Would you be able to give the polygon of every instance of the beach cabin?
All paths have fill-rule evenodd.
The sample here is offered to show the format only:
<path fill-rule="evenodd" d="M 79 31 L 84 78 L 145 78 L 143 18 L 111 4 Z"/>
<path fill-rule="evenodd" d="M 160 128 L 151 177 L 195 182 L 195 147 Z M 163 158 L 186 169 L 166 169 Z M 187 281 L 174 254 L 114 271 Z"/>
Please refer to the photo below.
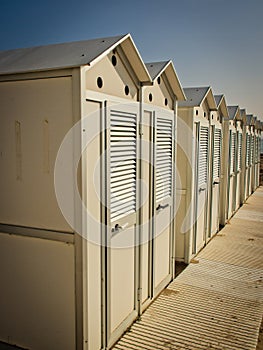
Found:
<path fill-rule="evenodd" d="M 177 195 L 176 236 L 176 260 L 188 263 L 195 254 L 205 245 L 207 238 L 207 216 L 209 212 L 208 205 L 209 180 L 210 138 L 210 131 L 211 121 L 217 114 L 217 108 L 211 87 L 196 87 L 192 88 L 183 88 L 187 99 L 185 102 L 179 102 L 178 107 L 177 162 L 177 177 L 176 181 Z M 219 187 L 219 184 L 214 185 Z"/>
<path fill-rule="evenodd" d="M 141 103 L 142 85 L 152 84 L 152 80 L 129 34 L 122 36 L 0 52 L 0 160 L 1 170 L 0 193 L 0 271 L 1 275 L 0 326 L 0 341 L 31 349 L 44 349 L 68 350 L 77 349 L 96 350 L 110 347 L 139 315 L 140 286 L 139 257 L 140 191 L 139 182 L 141 145 L 138 141 L 140 134 Z M 158 122 L 172 138 L 174 119 L 175 92 L 180 99 L 179 88 L 172 86 L 168 93 L 164 92 L 169 104 L 162 109 L 167 111 L 167 119 Z M 157 126 L 157 137 L 162 143 L 162 130 L 159 135 Z M 163 206 L 159 196 L 154 203 Z M 169 154 L 169 163 L 174 155 Z M 161 152 L 157 149 L 157 159 Z M 172 208 L 172 198 L 168 204 Z"/>

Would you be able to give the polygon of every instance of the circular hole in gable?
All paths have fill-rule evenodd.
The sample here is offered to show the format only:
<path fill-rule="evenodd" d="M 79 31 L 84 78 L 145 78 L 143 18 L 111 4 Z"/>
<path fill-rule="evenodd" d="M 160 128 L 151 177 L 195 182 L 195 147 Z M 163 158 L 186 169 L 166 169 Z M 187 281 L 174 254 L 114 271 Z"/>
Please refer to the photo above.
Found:
<path fill-rule="evenodd" d="M 101 77 L 98 77 L 97 80 L 97 86 L 100 88 L 102 88 L 103 85 L 103 81 Z"/>
<path fill-rule="evenodd" d="M 149 101 L 152 102 L 153 98 L 153 96 L 150 92 L 149 97 Z"/>
<path fill-rule="evenodd" d="M 158 84 L 162 83 L 161 82 L 161 78 L 159 76 L 157 79 Z"/>
<path fill-rule="evenodd" d="M 126 97 L 129 93 L 129 88 L 126 84 L 124 91 L 125 91 L 125 92 Z"/>
<path fill-rule="evenodd" d="M 168 100 L 169 99 L 165 98 L 165 106 L 169 105 L 168 104 Z"/>
<path fill-rule="evenodd" d="M 113 54 L 111 59 L 113 66 L 116 66 L 117 64 L 117 57 L 114 55 Z"/>

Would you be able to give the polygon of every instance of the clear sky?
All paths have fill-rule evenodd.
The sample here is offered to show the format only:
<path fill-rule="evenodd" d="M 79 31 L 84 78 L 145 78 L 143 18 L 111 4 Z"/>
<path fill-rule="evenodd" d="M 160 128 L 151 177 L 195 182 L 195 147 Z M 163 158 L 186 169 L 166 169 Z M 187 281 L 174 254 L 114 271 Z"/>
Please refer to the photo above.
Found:
<path fill-rule="evenodd" d="M 263 0 L 151 0 L 133 0 L 129 1 L 121 0 L 104 0 L 91 2 L 87 0 L 40 0 L 0 0 L 0 50 L 95 38 L 130 33 L 145 62 L 172 59 L 183 87 L 192 86 L 204 86 L 211 85 L 215 94 L 224 93 L 226 97 L 228 105 L 239 105 L 263 120 Z"/>

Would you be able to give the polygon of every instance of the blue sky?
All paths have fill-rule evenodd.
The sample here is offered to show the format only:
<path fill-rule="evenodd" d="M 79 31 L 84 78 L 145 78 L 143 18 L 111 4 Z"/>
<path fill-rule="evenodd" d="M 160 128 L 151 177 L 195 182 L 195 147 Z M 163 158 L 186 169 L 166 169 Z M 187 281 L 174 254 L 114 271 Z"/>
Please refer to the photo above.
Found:
<path fill-rule="evenodd" d="M 123 1 L 117 0 L 92 2 L 80 0 L 73 1 L 49 0 L 41 1 L 23 0 L 1 0 L 0 7 L 0 50 L 48 44 L 130 33 L 145 62 L 172 59 L 181 82 L 183 86 L 200 86 L 211 85 L 215 93 L 225 93 L 228 105 L 237 104 L 263 119 L 263 0 L 244 1 L 240 0 L 167 0 L 157 1 L 141 0 Z"/>

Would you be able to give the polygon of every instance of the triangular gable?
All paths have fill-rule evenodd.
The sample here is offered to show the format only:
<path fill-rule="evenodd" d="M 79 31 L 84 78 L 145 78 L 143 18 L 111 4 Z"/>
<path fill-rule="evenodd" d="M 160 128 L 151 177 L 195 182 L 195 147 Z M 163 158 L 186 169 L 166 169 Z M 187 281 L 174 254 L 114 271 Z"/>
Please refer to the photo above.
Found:
<path fill-rule="evenodd" d="M 251 124 L 252 126 L 253 114 L 247 114 L 246 117 L 246 125 L 250 126 Z"/>
<path fill-rule="evenodd" d="M 227 106 L 229 115 L 229 119 L 232 120 L 241 120 L 241 117 L 240 110 L 239 106 Z"/>
<path fill-rule="evenodd" d="M 222 117 L 226 120 L 230 119 L 229 118 L 229 115 L 226 102 L 225 96 L 223 94 L 221 95 L 216 95 L 214 96 L 218 110 L 220 110 L 222 113 Z"/>
<path fill-rule="evenodd" d="M 152 79 L 154 81 L 163 74 L 165 74 L 167 80 L 173 93 L 176 97 L 178 101 L 185 101 L 186 99 L 184 92 L 176 72 L 173 64 L 171 60 L 170 61 L 156 62 L 146 63 L 146 68 L 147 68 Z"/>

